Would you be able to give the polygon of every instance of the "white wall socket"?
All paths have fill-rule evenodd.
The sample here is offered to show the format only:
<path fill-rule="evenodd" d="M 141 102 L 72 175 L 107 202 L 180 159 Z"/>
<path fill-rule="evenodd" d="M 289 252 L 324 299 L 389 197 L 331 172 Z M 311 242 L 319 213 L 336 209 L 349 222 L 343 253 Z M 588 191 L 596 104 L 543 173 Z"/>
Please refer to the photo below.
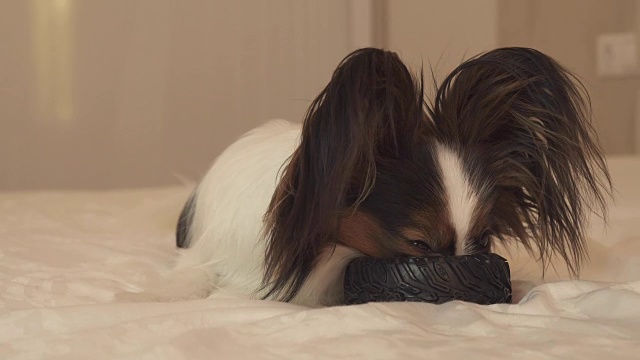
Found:
<path fill-rule="evenodd" d="M 638 72 L 638 56 L 636 35 L 633 31 L 623 33 L 612 33 L 602 34 L 596 37 L 596 71 L 598 76 L 606 78 L 625 77 L 636 75 Z"/>

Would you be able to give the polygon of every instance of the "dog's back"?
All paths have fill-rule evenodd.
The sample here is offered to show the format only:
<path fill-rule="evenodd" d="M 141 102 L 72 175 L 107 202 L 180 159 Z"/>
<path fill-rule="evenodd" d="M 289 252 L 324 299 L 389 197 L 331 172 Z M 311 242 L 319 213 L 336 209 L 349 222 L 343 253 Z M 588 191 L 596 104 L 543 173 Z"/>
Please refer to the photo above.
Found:
<path fill-rule="evenodd" d="M 300 131 L 300 125 L 280 120 L 273 120 L 262 126 L 250 131 L 224 151 L 214 163 L 206 175 L 188 199 L 179 218 L 176 231 L 176 245 L 180 248 L 184 248 L 176 266 L 177 271 L 195 268 L 205 272 L 212 287 L 221 287 L 253 292 L 261 286 L 265 242 L 260 241 L 263 224 L 263 217 L 278 182 L 279 172 L 297 145 Z M 190 291 L 185 288 L 185 295 L 189 295 Z"/>

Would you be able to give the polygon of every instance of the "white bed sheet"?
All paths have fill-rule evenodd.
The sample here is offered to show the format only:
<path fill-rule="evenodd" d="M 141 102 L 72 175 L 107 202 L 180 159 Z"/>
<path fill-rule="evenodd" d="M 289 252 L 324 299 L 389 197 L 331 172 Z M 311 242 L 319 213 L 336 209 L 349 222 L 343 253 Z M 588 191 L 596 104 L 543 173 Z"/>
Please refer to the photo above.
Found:
<path fill-rule="evenodd" d="M 640 359 L 640 158 L 611 158 L 610 165 L 618 191 L 618 204 L 611 209 L 610 229 L 603 233 L 600 221 L 594 221 L 591 233 L 592 266 L 586 268 L 582 281 L 566 281 L 563 274 L 547 274 L 546 283 L 535 286 L 518 304 L 485 306 L 456 302 L 440 305 L 408 303 L 390 303 L 318 309 L 310 309 L 283 303 L 247 300 L 225 293 L 217 293 L 208 299 L 171 303 L 118 303 L 113 301 L 114 292 L 137 289 L 148 278 L 167 271 L 174 255 L 174 224 L 189 189 L 171 188 L 98 192 L 0 193 L 0 359 L 425 359 Z M 534 263 L 515 251 L 510 256 L 514 279 L 526 279 L 538 283 L 539 272 Z"/>

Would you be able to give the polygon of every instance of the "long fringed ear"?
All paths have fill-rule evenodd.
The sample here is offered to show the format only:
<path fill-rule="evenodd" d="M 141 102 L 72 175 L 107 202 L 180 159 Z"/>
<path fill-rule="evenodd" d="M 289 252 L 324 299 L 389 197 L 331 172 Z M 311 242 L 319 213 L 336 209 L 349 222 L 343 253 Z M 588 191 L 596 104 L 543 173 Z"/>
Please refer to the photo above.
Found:
<path fill-rule="evenodd" d="M 264 285 L 268 292 L 265 297 L 275 296 L 285 301 L 292 300 L 313 268 L 315 260 L 324 246 L 335 244 L 341 217 L 346 211 L 353 211 L 374 186 L 377 160 L 387 157 L 397 157 L 410 150 L 424 131 L 425 121 L 422 82 L 416 82 L 407 68 L 395 53 L 367 47 L 351 53 L 339 64 L 327 86 L 312 103 L 305 117 L 300 144 L 287 165 L 265 216 L 267 249 Z"/>
<path fill-rule="evenodd" d="M 588 209 L 606 216 L 606 201 L 611 192 L 611 183 L 606 164 L 591 123 L 590 104 L 587 93 L 580 81 L 551 58 L 536 50 L 524 48 L 502 48 L 478 56 L 463 63 L 450 74 L 441 85 L 429 112 L 436 125 L 439 141 L 465 148 L 475 148 L 486 154 L 489 162 L 487 172 L 497 177 L 494 184 L 498 193 L 495 205 L 501 233 L 516 237 L 531 251 L 536 249 L 545 269 L 552 254 L 560 255 L 566 262 L 570 271 L 576 276 L 586 255 L 584 226 Z"/>

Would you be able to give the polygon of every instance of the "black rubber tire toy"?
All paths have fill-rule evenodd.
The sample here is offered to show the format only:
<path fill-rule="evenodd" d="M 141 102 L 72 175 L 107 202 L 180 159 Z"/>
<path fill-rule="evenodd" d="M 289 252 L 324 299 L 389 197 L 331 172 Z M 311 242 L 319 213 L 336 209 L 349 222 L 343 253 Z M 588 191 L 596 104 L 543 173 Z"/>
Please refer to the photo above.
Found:
<path fill-rule="evenodd" d="M 508 261 L 496 254 L 475 255 L 440 257 L 415 257 L 388 259 L 380 259 L 365 257 L 353 260 L 347 267 L 345 274 L 344 289 L 345 303 L 349 305 L 373 302 L 408 301 L 440 304 L 454 300 L 458 300 L 480 304 L 511 303 L 512 293 Z"/>

